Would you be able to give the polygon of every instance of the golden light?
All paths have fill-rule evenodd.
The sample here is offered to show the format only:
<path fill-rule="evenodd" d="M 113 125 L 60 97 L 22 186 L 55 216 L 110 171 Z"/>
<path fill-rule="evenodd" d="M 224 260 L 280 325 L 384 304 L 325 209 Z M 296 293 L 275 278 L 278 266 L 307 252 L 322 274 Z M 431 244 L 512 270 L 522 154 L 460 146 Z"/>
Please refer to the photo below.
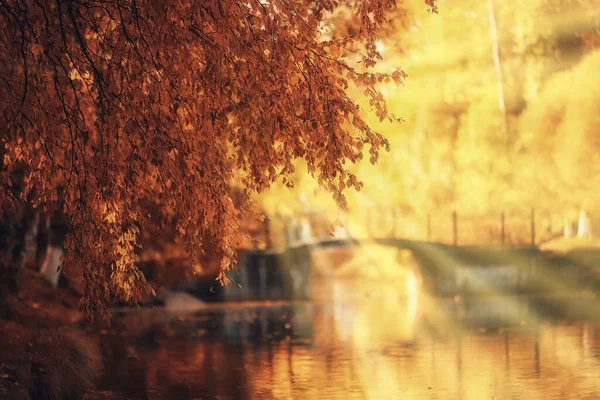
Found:
<path fill-rule="evenodd" d="M 451 244 L 450 213 L 482 219 L 498 218 L 501 213 L 528 215 L 532 207 L 549 221 L 547 229 L 536 219 L 536 240 L 558 237 L 571 220 L 562 216 L 576 210 L 596 211 L 600 146 L 598 107 L 600 103 L 600 51 L 597 41 L 600 10 L 596 1 L 576 1 L 570 7 L 541 0 L 517 3 L 467 0 L 440 2 L 440 15 L 428 15 L 417 0 L 406 2 L 410 17 L 407 27 L 395 30 L 376 44 L 384 59 L 375 71 L 385 71 L 400 65 L 409 75 L 403 87 L 380 86 L 390 110 L 405 120 L 399 124 L 388 124 L 369 114 L 371 107 L 352 87 L 348 92 L 359 102 L 369 123 L 387 137 L 393 147 L 374 166 L 366 162 L 349 166 L 365 184 L 360 193 L 349 191 L 347 217 L 352 237 L 359 240 L 371 237 L 398 237 L 427 241 L 431 232 Z M 469 311 L 469 300 L 459 296 L 445 309 L 440 309 L 440 300 L 423 293 L 418 265 L 414 259 L 389 248 L 365 246 L 349 251 L 320 250 L 312 261 L 330 279 L 336 339 L 327 339 L 329 344 L 337 341 L 357 352 L 351 369 L 359 379 L 365 398 L 381 398 L 397 392 L 407 398 L 419 396 L 434 380 L 441 389 L 465 399 L 488 398 L 497 394 L 494 377 L 511 375 L 510 360 L 520 356 L 508 350 L 511 339 L 515 348 L 539 346 L 537 357 L 547 357 L 546 374 L 563 373 L 573 378 L 574 388 L 599 386 L 581 370 L 584 348 L 575 335 L 566 334 L 560 343 L 552 344 L 548 333 L 568 328 L 545 326 L 546 317 L 522 298 L 466 269 L 465 275 L 489 296 L 488 317 L 497 309 L 516 323 L 519 334 L 512 340 L 511 331 L 500 332 L 487 344 L 467 336 L 472 328 L 464 315 Z M 477 360 L 459 358 L 457 347 L 438 345 L 428 366 L 421 358 L 413 364 L 420 378 L 412 383 L 403 382 L 397 371 L 403 369 L 385 352 L 414 341 L 423 315 L 460 339 Z M 539 263 L 539 284 L 552 293 L 576 292 L 579 288 L 547 265 Z M 527 376 L 511 376 L 512 391 L 502 395 L 544 399 L 549 390 Z M 599 247 L 598 239 L 580 237 L 540 246 L 545 250 L 569 250 L 579 247 Z M 309 206 L 331 222 L 339 212 L 323 192 L 309 199 Z M 422 249 L 449 275 L 453 275 L 458 260 L 438 249 L 426 245 Z M 482 235 L 482 230 L 466 232 L 459 221 L 458 245 L 499 243 L 499 239 Z M 579 314 L 588 319 L 596 318 L 600 301 L 588 296 L 578 304 Z M 311 193 L 316 182 L 300 174 L 298 191 L 282 195 L 299 198 L 298 193 Z M 527 263 L 525 257 L 512 253 L 500 261 L 507 266 Z M 258 199 L 264 204 L 277 202 L 280 188 Z M 398 314 L 398 320 L 378 320 L 378 316 Z M 519 235 L 514 227 L 506 228 L 506 238 Z M 547 384 L 560 394 L 562 381 Z M 442 214 L 446 220 L 432 218 L 429 228 L 425 217 Z M 593 368 L 600 367 L 595 360 L 585 361 Z M 357 290 L 356 279 L 365 283 Z M 470 383 L 461 387 L 461 379 Z"/>

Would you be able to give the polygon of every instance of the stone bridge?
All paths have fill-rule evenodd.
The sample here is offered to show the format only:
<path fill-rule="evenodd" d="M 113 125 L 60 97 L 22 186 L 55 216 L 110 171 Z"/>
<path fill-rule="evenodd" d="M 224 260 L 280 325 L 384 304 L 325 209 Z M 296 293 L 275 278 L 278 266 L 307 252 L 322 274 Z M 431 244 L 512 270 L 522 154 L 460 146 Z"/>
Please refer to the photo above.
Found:
<path fill-rule="evenodd" d="M 299 243 L 282 250 L 252 250 L 243 254 L 240 264 L 240 270 L 232 271 L 230 278 L 239 285 L 229 285 L 222 289 L 224 300 L 306 300 L 312 298 L 312 251 L 329 248 L 345 248 L 369 245 L 380 245 L 410 251 L 418 267 L 416 273 L 420 276 L 424 289 L 433 294 L 440 295 L 449 295 L 476 292 L 492 293 L 496 291 L 525 291 L 530 290 L 541 253 L 535 247 L 510 248 L 495 246 L 454 246 L 440 243 L 389 238 L 359 240 L 347 238 Z"/>

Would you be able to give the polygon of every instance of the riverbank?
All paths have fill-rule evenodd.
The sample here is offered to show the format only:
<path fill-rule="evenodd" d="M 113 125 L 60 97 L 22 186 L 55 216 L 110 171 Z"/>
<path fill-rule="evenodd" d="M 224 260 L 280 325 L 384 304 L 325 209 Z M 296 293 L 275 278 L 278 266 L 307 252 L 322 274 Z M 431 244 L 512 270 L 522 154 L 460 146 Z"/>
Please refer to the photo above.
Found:
<path fill-rule="evenodd" d="M 14 270 L 14 276 L 2 276 L 2 283 L 6 284 L 8 280 L 14 279 L 18 285 L 6 285 L 14 289 L 4 293 L 0 301 L 0 399 L 82 399 L 86 393 L 94 389 L 95 382 L 101 371 L 101 358 L 98 343 L 94 335 L 84 331 L 83 316 L 78 310 L 79 297 L 67 289 L 54 289 L 36 273 L 25 268 Z"/>
<path fill-rule="evenodd" d="M 544 251 L 563 252 L 568 252 L 576 250 L 600 250 L 600 239 L 596 237 L 573 237 L 569 238 L 559 238 L 548 242 L 540 246 L 540 249 Z"/>

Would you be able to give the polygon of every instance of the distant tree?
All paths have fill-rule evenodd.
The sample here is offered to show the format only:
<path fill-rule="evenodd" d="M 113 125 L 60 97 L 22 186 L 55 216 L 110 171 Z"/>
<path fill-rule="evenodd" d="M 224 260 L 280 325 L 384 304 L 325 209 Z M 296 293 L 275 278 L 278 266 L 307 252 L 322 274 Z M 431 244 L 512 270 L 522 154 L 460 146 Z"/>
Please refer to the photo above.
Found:
<path fill-rule="evenodd" d="M 221 280 L 231 264 L 238 239 L 238 212 L 228 192 L 235 177 L 247 192 L 263 190 L 278 179 L 291 181 L 293 159 L 304 158 L 310 170 L 342 205 L 344 188 L 362 186 L 344 165 L 362 158 L 363 146 L 368 145 L 372 161 L 377 160 L 379 148 L 388 147 L 386 139 L 366 125 L 356 104 L 344 92 L 350 83 L 361 87 L 379 117 L 392 119 L 376 86 L 378 82 L 403 79 L 401 70 L 387 75 L 367 71 L 380 59 L 375 43 L 387 12 L 394 7 L 394 0 L 223 0 L 219 1 L 107 0 L 74 1 L 0 0 L 0 123 L 4 167 L 0 173 L 0 202 L 6 211 L 25 200 L 49 213 L 58 209 L 67 216 L 71 230 L 65 241 L 65 266 L 81 265 L 86 286 L 84 308 L 88 313 L 103 312 L 107 299 L 135 300 L 144 293 L 145 279 L 134 263 L 141 229 L 176 219 L 177 240 L 184 242 L 192 259 L 208 252 L 221 258 Z M 359 23 L 351 35 L 327 35 L 328 18 L 341 6 Z M 144 204 L 150 199 L 161 205 L 160 215 L 148 214 Z M 11 181 L 12 171 L 25 167 L 26 173 L 21 182 Z M 348 59 L 358 56 L 365 69 L 351 68 Z M 22 186 L 17 200 L 11 186 Z M 424 0 L 434 10 L 436 0 Z"/>

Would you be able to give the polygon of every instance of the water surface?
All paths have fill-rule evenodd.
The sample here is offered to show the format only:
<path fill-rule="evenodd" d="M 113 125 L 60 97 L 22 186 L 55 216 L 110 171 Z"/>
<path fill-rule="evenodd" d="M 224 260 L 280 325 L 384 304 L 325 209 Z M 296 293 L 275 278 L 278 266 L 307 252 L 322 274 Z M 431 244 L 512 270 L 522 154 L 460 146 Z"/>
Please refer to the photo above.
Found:
<path fill-rule="evenodd" d="M 596 317 L 595 298 L 588 296 L 553 297 L 499 296 L 480 298 L 431 298 L 405 285 L 377 282 L 323 281 L 314 284 L 315 301 L 307 302 L 212 305 L 199 312 L 177 315 L 167 315 L 148 311 L 117 317 L 130 328 L 125 332 L 108 332 L 103 340 L 106 369 L 101 388 L 106 397 L 136 399 L 478 399 L 600 399 L 600 326 Z"/>

